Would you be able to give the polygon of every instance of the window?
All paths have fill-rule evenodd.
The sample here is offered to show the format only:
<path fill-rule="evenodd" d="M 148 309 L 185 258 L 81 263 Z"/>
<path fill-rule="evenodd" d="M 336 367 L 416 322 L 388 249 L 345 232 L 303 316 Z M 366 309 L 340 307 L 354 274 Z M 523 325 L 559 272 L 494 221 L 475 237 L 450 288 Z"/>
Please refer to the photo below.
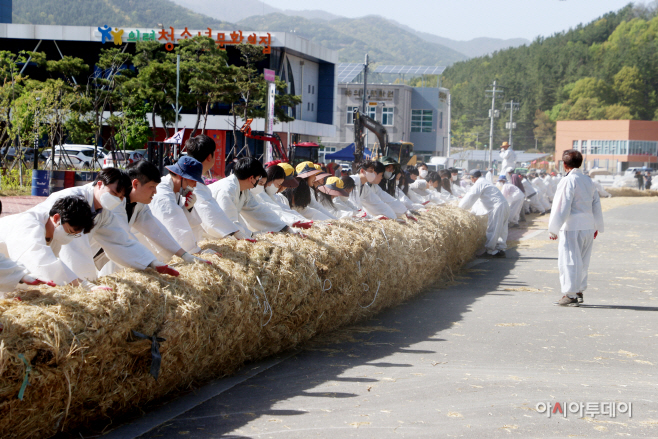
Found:
<path fill-rule="evenodd" d="M 411 132 L 422 132 L 427 133 L 432 132 L 433 114 L 433 110 L 412 110 L 411 128 Z"/>
<path fill-rule="evenodd" d="M 575 151 L 579 151 L 579 142 L 578 140 L 574 140 L 572 144 L 572 149 L 577 150 Z"/>
<path fill-rule="evenodd" d="M 368 106 L 368 117 L 369 117 L 374 120 L 376 120 L 376 106 Z"/>
<path fill-rule="evenodd" d="M 393 126 L 394 124 L 394 108 L 390 107 L 383 107 L 382 114 L 382 124 L 385 126 Z"/>
<path fill-rule="evenodd" d="M 309 103 L 311 102 L 307 103 L 307 111 L 310 111 L 311 109 L 311 103 Z"/>
<path fill-rule="evenodd" d="M 310 95 L 311 91 L 311 85 L 308 85 L 308 92 Z"/>
<path fill-rule="evenodd" d="M 443 112 L 440 112 L 439 121 L 439 129 L 442 129 L 443 127 Z"/>
<path fill-rule="evenodd" d="M 312 89 L 312 94 L 315 94 L 315 87 L 313 84 Z"/>
<path fill-rule="evenodd" d="M 314 103 L 312 103 L 311 106 L 311 111 L 314 111 Z"/>
<path fill-rule="evenodd" d="M 580 151 L 582 154 L 586 154 L 588 153 L 587 146 L 587 142 L 586 140 L 582 140 L 581 143 L 581 147 Z"/>
<path fill-rule="evenodd" d="M 354 110 L 358 107 L 353 106 L 349 106 L 347 107 L 346 120 L 346 124 L 349 125 L 353 125 L 354 123 Z"/>

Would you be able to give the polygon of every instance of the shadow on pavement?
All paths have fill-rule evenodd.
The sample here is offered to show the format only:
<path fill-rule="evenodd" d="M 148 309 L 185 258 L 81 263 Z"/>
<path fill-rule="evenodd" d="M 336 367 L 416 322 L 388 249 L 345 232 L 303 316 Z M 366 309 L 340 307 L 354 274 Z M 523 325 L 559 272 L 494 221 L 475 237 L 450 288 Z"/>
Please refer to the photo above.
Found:
<path fill-rule="evenodd" d="M 437 333 L 449 328 L 469 312 L 473 303 L 492 290 L 492 285 L 501 285 L 518 259 L 519 253 L 512 249 L 507 252 L 507 259 L 487 259 L 477 265 L 477 282 L 469 283 L 468 288 L 441 289 L 455 284 L 449 282 L 439 283 L 399 306 L 384 311 L 374 318 L 358 327 L 340 329 L 317 337 L 303 347 L 302 351 L 267 370 L 146 433 L 140 438 L 177 437 L 182 434 L 190 438 L 223 437 L 242 437 L 228 434 L 265 415 L 294 416 L 308 412 L 303 410 L 277 411 L 274 407 L 278 402 L 300 397 L 355 399 L 362 395 L 351 393 L 313 392 L 315 388 L 336 382 L 379 383 L 379 378 L 349 376 L 353 368 L 360 366 L 373 366 L 379 368 L 408 368 L 414 365 L 385 362 L 386 358 L 398 353 L 414 357 L 414 361 L 425 361 L 435 365 L 443 364 L 444 357 L 441 353 L 441 344 L 436 344 L 436 351 L 413 349 L 414 344 L 427 341 L 444 342 L 444 338 L 436 338 Z M 469 269 L 464 269 L 458 276 L 469 277 Z"/>

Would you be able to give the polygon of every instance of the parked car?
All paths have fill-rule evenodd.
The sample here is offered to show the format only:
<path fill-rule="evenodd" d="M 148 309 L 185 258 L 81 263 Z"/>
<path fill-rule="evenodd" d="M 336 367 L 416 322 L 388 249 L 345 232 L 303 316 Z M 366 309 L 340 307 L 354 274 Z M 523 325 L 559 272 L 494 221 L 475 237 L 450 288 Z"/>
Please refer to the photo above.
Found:
<path fill-rule="evenodd" d="M 27 148 L 24 152 L 24 159 L 29 165 L 29 163 L 33 163 L 35 150 L 34 148 Z M 47 157 L 42 153 L 40 153 L 38 159 L 39 162 L 42 163 L 46 161 Z"/>
<path fill-rule="evenodd" d="M 136 151 L 126 151 L 125 153 L 122 151 L 116 151 L 114 152 L 108 152 L 105 156 L 103 160 L 103 168 L 114 167 L 124 167 L 134 162 L 139 161 L 145 158 L 140 152 Z"/>
<path fill-rule="evenodd" d="M 47 159 L 44 166 L 47 170 L 51 169 L 51 163 L 54 159 L 53 169 L 60 170 L 66 170 L 72 168 L 82 170 L 89 169 L 87 162 L 84 161 L 75 155 L 69 155 L 65 154 L 61 152 L 55 152 L 54 156 Z"/>
<path fill-rule="evenodd" d="M 67 144 L 55 146 L 55 155 L 62 151 L 66 151 L 66 155 L 69 157 L 77 157 L 83 164 L 80 169 L 91 169 L 94 153 L 94 146 L 87 145 Z M 107 150 L 100 148 L 96 148 L 96 164 L 93 168 L 102 168 L 102 162 L 108 152 Z"/>

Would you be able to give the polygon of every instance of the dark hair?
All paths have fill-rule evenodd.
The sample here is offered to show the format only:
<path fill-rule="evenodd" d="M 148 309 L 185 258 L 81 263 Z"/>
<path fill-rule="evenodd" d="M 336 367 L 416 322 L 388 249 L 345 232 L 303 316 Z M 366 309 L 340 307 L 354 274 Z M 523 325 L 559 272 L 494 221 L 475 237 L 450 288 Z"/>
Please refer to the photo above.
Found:
<path fill-rule="evenodd" d="M 578 151 L 573 149 L 565 150 L 562 157 L 564 164 L 570 168 L 578 168 L 582 165 L 583 159 L 583 155 Z"/>
<path fill-rule="evenodd" d="M 274 166 L 270 166 L 266 169 L 267 179 L 267 183 L 269 183 L 275 180 L 281 179 L 285 179 L 287 177 L 283 168 L 277 165 L 272 165 Z"/>
<path fill-rule="evenodd" d="M 442 170 L 439 170 L 439 174 L 441 177 L 442 178 L 451 178 L 451 174 L 450 171 L 444 169 L 440 169 Z"/>
<path fill-rule="evenodd" d="M 329 203 L 328 204 L 333 207 L 334 207 L 334 203 L 331 195 L 325 193 L 320 191 L 317 191 L 316 194 L 316 200 L 318 196 L 322 199 L 318 201 Z"/>
<path fill-rule="evenodd" d="M 424 162 L 418 162 L 416 165 L 416 169 L 417 169 L 423 166 L 427 167 L 427 164 Z"/>
<path fill-rule="evenodd" d="M 132 181 L 126 172 L 123 171 L 116 168 L 109 167 L 103 169 L 98 173 L 94 183 L 95 185 L 99 180 L 106 186 L 107 186 L 116 182 L 117 186 L 116 191 L 119 193 L 123 192 L 124 196 L 129 194 L 132 189 Z"/>
<path fill-rule="evenodd" d="M 409 186 L 409 178 L 407 174 L 406 173 L 401 176 L 401 177 L 399 181 L 398 186 L 403 192 L 406 196 L 408 194 Z"/>
<path fill-rule="evenodd" d="M 260 177 L 267 178 L 267 174 L 261 163 L 252 157 L 244 157 L 239 159 L 234 168 L 234 173 L 239 180 L 246 180 L 252 177 Z"/>
<path fill-rule="evenodd" d="M 206 135 L 202 134 L 195 137 L 191 137 L 186 141 L 185 146 L 188 156 L 194 158 L 200 162 L 202 162 L 206 160 L 208 156 L 214 156 L 216 145 L 214 141 Z"/>
<path fill-rule="evenodd" d="M 80 230 L 87 235 L 94 228 L 94 218 L 89 204 L 84 198 L 76 196 L 68 196 L 59 199 L 54 203 L 50 210 L 49 214 L 50 218 L 56 214 L 60 214 L 60 220 L 61 224 L 67 223 L 76 230 Z"/>
<path fill-rule="evenodd" d="M 450 178 L 443 177 L 441 180 L 441 186 L 447 191 L 451 194 L 452 194 L 451 186 L 451 182 Z"/>
<path fill-rule="evenodd" d="M 439 174 L 438 173 L 434 171 L 429 171 L 426 180 L 429 182 L 434 182 L 436 181 L 441 182 L 441 178 Z"/>
<path fill-rule="evenodd" d="M 407 171 L 408 174 L 410 175 L 414 175 L 419 176 L 419 172 L 418 168 L 413 167 L 409 167 Z"/>
<path fill-rule="evenodd" d="M 344 188 L 342 189 L 348 190 L 354 188 L 355 186 L 354 180 L 349 176 L 345 176 L 341 177 L 341 181 L 342 180 L 344 184 Z"/>
<path fill-rule="evenodd" d="M 368 160 L 361 162 L 359 165 L 358 170 L 362 170 L 360 169 L 366 170 L 371 168 L 375 168 L 377 162 L 369 160 Z"/>
<path fill-rule="evenodd" d="M 281 193 L 287 198 L 291 208 L 296 207 L 301 208 L 305 208 L 311 203 L 310 188 L 308 184 L 305 179 L 300 178 L 296 177 L 300 185 L 295 188 L 287 188 Z"/>
<path fill-rule="evenodd" d="M 126 168 L 126 172 L 131 180 L 138 180 L 143 185 L 150 182 L 161 183 L 161 176 L 158 168 L 152 163 L 146 160 L 140 160 L 129 164 Z"/>

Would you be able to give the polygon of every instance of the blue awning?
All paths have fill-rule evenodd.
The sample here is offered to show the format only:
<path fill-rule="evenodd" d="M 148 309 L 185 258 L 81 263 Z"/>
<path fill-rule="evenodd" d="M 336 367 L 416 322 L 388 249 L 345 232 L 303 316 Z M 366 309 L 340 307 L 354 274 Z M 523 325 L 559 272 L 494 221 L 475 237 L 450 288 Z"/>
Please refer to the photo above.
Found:
<path fill-rule="evenodd" d="M 355 144 L 353 143 L 346 147 L 334 153 L 328 154 L 325 155 L 325 160 L 350 161 L 354 161 Z M 371 156 L 372 154 L 366 147 L 364 151 L 364 156 Z"/>

